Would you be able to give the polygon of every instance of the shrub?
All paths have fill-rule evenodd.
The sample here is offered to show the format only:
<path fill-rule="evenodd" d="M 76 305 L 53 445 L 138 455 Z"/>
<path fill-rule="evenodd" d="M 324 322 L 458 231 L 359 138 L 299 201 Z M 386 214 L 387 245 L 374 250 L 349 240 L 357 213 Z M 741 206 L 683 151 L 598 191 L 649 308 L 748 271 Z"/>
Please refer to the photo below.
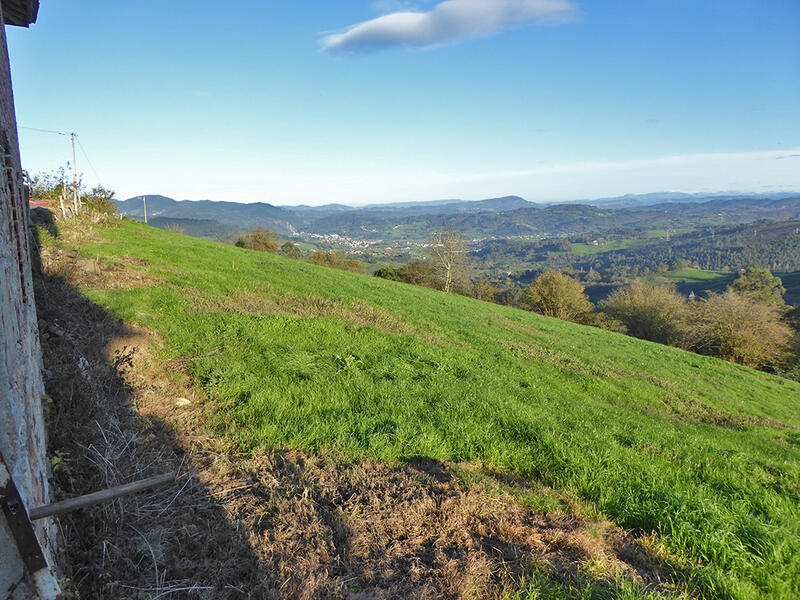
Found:
<path fill-rule="evenodd" d="M 421 261 L 411 261 L 401 267 L 397 268 L 391 266 L 383 267 L 375 271 L 374 275 L 382 278 L 440 290 L 444 290 L 444 283 L 438 276 L 437 269 L 429 264 Z"/>
<path fill-rule="evenodd" d="M 439 278 L 436 268 L 422 261 L 411 261 L 405 265 L 402 269 L 406 282 L 435 289 L 444 290 L 444 281 Z"/>
<path fill-rule="evenodd" d="M 364 273 L 367 267 L 361 262 L 357 260 L 348 258 L 340 259 L 336 251 L 332 250 L 330 251 L 315 251 L 310 254 L 309 261 L 313 264 L 358 273 Z"/>
<path fill-rule="evenodd" d="M 790 345 L 790 349 L 788 358 L 785 363 L 775 370 L 777 374 L 793 380 L 800 381 L 800 334 L 796 333 Z"/>
<path fill-rule="evenodd" d="M 541 275 L 523 292 L 522 301 L 523 308 L 548 316 L 575 322 L 585 322 L 593 312 L 593 306 L 584 293 L 584 286 L 577 280 L 563 273 L 550 271 Z"/>
<path fill-rule="evenodd" d="M 59 167 L 59 169 L 50 173 L 46 172 L 42 172 L 33 176 L 31 183 L 31 190 L 35 200 L 48 202 L 53 210 L 59 205 L 59 198 L 68 185 L 69 178 L 66 167 Z"/>
<path fill-rule="evenodd" d="M 480 278 L 474 285 L 474 295 L 477 299 L 490 302 L 495 302 L 497 299 L 497 290 L 489 281 L 484 278 Z"/>
<path fill-rule="evenodd" d="M 686 346 L 689 327 L 688 320 L 689 312 L 687 302 L 673 288 L 637 281 L 629 286 L 615 290 L 601 306 L 603 311 L 610 317 L 619 321 L 624 325 L 629 335 L 639 338 L 670 345 Z"/>
<path fill-rule="evenodd" d="M 405 280 L 403 270 L 390 266 L 378 268 L 373 274 L 373 276 L 393 281 L 397 281 L 404 282 Z"/>
<path fill-rule="evenodd" d="M 339 262 L 336 266 L 337 269 L 358 273 L 364 273 L 366 269 L 365 265 L 361 262 L 357 260 L 353 259 L 346 259 Z"/>
<path fill-rule="evenodd" d="M 244 243 L 246 248 L 257 251 L 276 253 L 280 244 L 280 238 L 273 230 L 262 227 L 258 227 L 249 233 L 244 237 Z"/>
<path fill-rule="evenodd" d="M 800 306 L 796 306 L 789 309 L 785 315 L 784 319 L 786 323 L 796 331 L 800 333 Z"/>
<path fill-rule="evenodd" d="M 114 200 L 115 192 L 101 186 L 96 186 L 86 195 L 81 198 L 86 207 L 93 211 L 104 215 L 113 216 L 117 215 L 117 206 Z"/>
<path fill-rule="evenodd" d="M 280 254 L 286 257 L 295 259 L 299 259 L 303 258 L 303 253 L 293 242 L 287 241 L 281 246 L 280 250 Z"/>
<path fill-rule="evenodd" d="M 327 251 L 329 252 L 316 250 L 309 255 L 308 260 L 313 264 L 335 268 L 338 263 L 338 258 L 335 250 Z"/>
<path fill-rule="evenodd" d="M 165 231 L 175 233 L 184 234 L 185 232 L 184 227 L 177 223 L 171 222 L 172 223 L 167 223 L 161 228 Z"/>
<path fill-rule="evenodd" d="M 786 362 L 790 355 L 793 333 L 791 329 L 782 319 L 782 311 L 774 304 L 756 301 L 748 295 L 737 293 L 730 289 L 723 294 L 709 293 L 708 299 L 696 304 L 696 312 L 693 318 L 695 338 L 693 346 L 696 351 L 748 366 L 759 368 L 776 367 Z"/>

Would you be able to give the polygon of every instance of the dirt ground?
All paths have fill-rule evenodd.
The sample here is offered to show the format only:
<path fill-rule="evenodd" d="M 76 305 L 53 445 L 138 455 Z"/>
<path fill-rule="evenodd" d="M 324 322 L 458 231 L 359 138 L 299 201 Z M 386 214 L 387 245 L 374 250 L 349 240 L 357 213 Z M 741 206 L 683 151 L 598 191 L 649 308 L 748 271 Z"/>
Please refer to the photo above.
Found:
<path fill-rule="evenodd" d="M 73 597 L 130 599 L 185 598 L 331 598 L 354 599 L 413 598 L 499 598 L 513 590 L 518 581 L 536 571 L 549 582 L 581 588 L 590 583 L 612 586 L 616 576 L 650 588 L 671 587 L 664 567 L 641 542 L 610 523 L 595 521 L 570 510 L 540 514 L 524 507 L 511 492 L 528 484 L 483 472 L 471 465 L 453 465 L 419 457 L 397 466 L 374 463 L 342 464 L 333 458 L 283 451 L 252 458 L 242 457 L 204 428 L 204 416 L 213 406 L 181 373 L 184 362 L 156 355 L 157 341 L 149 332 L 133 330 L 81 296 L 78 287 L 157 285 L 134 265 L 107 265 L 62 252 L 44 250 L 36 285 L 48 401 L 48 417 L 56 496 L 63 499 L 173 470 L 179 473 L 174 485 L 74 513 L 61 519 L 64 587 Z M 485 482 L 466 485 L 458 473 L 473 471 Z"/>

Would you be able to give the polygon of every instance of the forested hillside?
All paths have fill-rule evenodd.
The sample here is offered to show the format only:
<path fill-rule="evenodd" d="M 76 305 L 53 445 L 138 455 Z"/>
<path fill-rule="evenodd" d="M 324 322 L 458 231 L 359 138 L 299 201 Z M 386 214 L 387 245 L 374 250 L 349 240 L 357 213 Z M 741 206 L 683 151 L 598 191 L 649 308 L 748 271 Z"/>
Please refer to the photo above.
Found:
<path fill-rule="evenodd" d="M 279 207 L 263 203 L 246 204 L 204 201 L 177 201 L 161 196 L 149 196 L 150 217 L 213 220 L 224 226 L 240 228 L 270 227 L 283 234 L 336 235 L 366 240 L 425 241 L 433 230 L 445 227 L 459 230 L 470 239 L 525 237 L 552 237 L 585 233 L 596 235 L 657 229 L 670 230 L 703 227 L 724 227 L 766 219 L 777 221 L 800 219 L 800 198 L 737 197 L 712 199 L 702 202 L 673 202 L 644 206 L 606 207 L 589 204 L 573 204 L 537 205 L 515 196 L 471 202 L 460 201 L 396 204 L 350 208 L 335 205 L 319 207 Z M 120 214 L 141 220 L 144 215 L 142 197 L 118 202 Z"/>
<path fill-rule="evenodd" d="M 568 267 L 584 272 L 594 272 L 602 281 L 615 282 L 625 278 L 666 271 L 691 265 L 700 269 L 732 272 L 755 263 L 777 272 L 792 272 L 800 270 L 800 221 L 762 222 L 753 224 L 716 227 L 705 226 L 683 233 L 671 233 L 661 230 L 650 230 L 638 234 L 630 231 L 608 236 L 592 243 L 591 236 L 583 235 L 537 241 L 515 240 L 493 240 L 481 243 L 473 252 L 475 263 L 488 273 L 499 270 L 519 272 Z"/>

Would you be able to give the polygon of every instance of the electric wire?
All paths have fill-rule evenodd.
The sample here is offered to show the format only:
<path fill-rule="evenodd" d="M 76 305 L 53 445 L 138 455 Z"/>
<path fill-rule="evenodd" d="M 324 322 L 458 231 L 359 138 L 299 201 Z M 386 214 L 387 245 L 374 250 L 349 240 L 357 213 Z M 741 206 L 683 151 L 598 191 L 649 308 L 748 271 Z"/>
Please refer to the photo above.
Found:
<path fill-rule="evenodd" d="M 74 136 L 83 155 L 97 179 L 99 184 L 103 186 L 102 179 L 89 157 L 82 143 L 78 134 L 72 133 Z M 20 129 L 44 133 L 55 134 L 65 136 L 70 134 L 63 132 L 52 130 L 18 125 Z"/>
<path fill-rule="evenodd" d="M 93 172 L 97 178 L 98 182 L 102 187 L 102 179 L 90 160 L 88 155 L 81 141 L 79 136 L 75 135 L 79 147 L 82 153 L 90 167 Z"/>
<path fill-rule="evenodd" d="M 39 132 L 46 133 L 61 135 L 67 135 L 67 133 L 53 130 L 23 126 L 17 126 L 21 129 Z"/>

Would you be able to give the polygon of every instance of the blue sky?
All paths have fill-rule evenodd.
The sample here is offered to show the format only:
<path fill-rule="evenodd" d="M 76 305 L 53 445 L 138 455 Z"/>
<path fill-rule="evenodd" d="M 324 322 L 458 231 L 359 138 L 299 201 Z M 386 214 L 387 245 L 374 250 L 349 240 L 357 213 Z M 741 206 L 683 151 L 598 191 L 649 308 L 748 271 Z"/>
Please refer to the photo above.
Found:
<path fill-rule="evenodd" d="M 97 174 L 79 153 L 79 168 L 89 184 L 100 180 L 123 196 L 160 193 L 180 199 L 263 201 L 280 204 L 479 198 L 517 193 L 533 201 L 568 200 L 653 191 L 800 190 L 800 4 L 791 0 L 464 0 L 433 1 L 303 0 L 270 2 L 193 0 L 121 2 L 42 0 L 38 23 L 29 30 L 8 28 L 19 123 L 26 127 L 77 131 Z M 70 159 L 68 141 L 63 137 L 21 129 L 23 160 L 30 172 L 52 169 Z"/>

